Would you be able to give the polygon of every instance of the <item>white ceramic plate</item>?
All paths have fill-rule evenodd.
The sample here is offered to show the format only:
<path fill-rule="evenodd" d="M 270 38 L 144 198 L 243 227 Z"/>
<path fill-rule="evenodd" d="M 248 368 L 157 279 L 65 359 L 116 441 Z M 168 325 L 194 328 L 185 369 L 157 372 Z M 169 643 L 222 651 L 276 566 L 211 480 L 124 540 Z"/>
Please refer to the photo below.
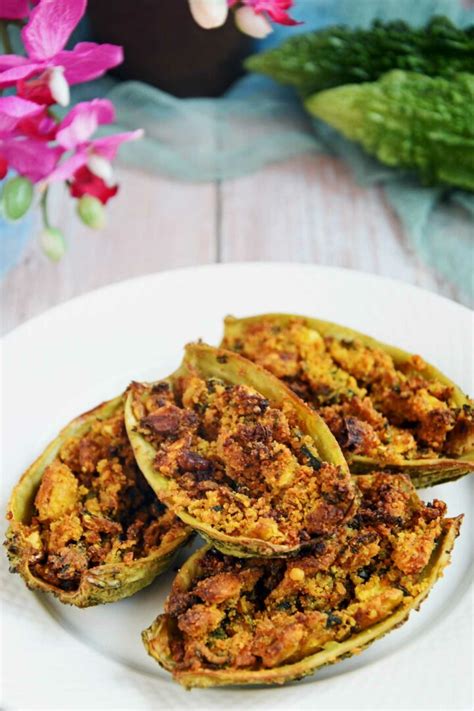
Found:
<path fill-rule="evenodd" d="M 260 263 L 202 267 L 152 275 L 114 285 L 68 302 L 21 326 L 4 339 L 4 396 L 2 506 L 17 478 L 66 421 L 97 403 L 120 392 L 131 379 L 153 379 L 170 373 L 180 361 L 183 344 L 200 337 L 212 344 L 219 343 L 225 314 L 246 315 L 268 311 L 301 313 L 339 322 L 424 355 L 468 391 L 473 392 L 473 320 L 469 310 L 435 295 L 401 283 L 361 273 L 311 266 Z M 450 515 L 466 512 L 462 533 L 454 549 L 453 562 L 419 613 L 414 613 L 407 624 L 356 657 L 320 671 L 315 677 L 281 688 L 197 690 L 185 692 L 144 653 L 139 634 L 160 611 L 172 576 L 172 572 L 129 600 L 86 610 L 69 608 L 44 595 L 28 593 L 19 577 L 9 575 L 2 555 L 3 629 L 3 708 L 54 709 L 88 708 L 167 709 L 298 709 L 461 709 L 470 707 L 472 675 L 471 617 L 472 607 L 469 585 L 472 571 L 473 477 L 423 493 L 426 498 L 438 497 L 448 501 Z"/>

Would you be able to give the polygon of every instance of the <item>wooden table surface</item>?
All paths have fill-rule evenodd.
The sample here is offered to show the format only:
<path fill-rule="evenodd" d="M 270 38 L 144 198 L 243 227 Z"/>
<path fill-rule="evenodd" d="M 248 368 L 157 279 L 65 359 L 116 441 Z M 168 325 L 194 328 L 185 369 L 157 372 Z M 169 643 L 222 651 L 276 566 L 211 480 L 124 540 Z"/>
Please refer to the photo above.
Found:
<path fill-rule="evenodd" d="M 52 199 L 52 222 L 63 230 L 69 243 L 68 252 L 59 264 L 51 263 L 42 253 L 36 241 L 32 239 L 20 264 L 9 273 L 1 284 L 2 300 L 1 326 L 3 334 L 45 310 L 77 295 L 113 282 L 148 273 L 185 266 L 217 262 L 248 261 L 293 261 L 345 267 L 393 277 L 431 290 L 456 300 L 462 300 L 458 291 L 421 262 L 411 250 L 398 221 L 385 201 L 381 189 L 357 187 L 344 163 L 330 157 L 312 155 L 269 166 L 253 175 L 222 182 L 192 184 L 122 168 L 116 171 L 121 185 L 119 196 L 108 205 L 108 225 L 101 233 L 88 230 L 76 219 L 73 203 L 59 187 Z"/>

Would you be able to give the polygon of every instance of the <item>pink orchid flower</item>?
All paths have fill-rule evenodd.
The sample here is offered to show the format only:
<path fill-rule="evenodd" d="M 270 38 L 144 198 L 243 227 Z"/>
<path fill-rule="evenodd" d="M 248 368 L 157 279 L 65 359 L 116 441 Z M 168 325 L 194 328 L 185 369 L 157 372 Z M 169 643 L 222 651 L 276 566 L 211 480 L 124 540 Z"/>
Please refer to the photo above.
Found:
<path fill-rule="evenodd" d="M 120 146 L 124 142 L 140 138 L 143 134 L 142 130 L 116 134 L 96 139 L 90 139 L 99 125 L 111 123 L 115 120 L 115 110 L 112 103 L 105 99 L 96 99 L 89 102 L 83 102 L 76 105 L 61 123 L 56 134 L 56 141 L 64 151 L 74 151 L 48 176 L 48 182 L 60 180 L 70 180 L 71 195 L 78 198 L 83 194 L 93 194 L 105 203 L 117 190 L 117 186 L 112 185 L 113 177 L 111 162 L 115 157 Z"/>
<path fill-rule="evenodd" d="M 197 24 L 206 29 L 221 27 L 226 21 L 229 7 L 235 7 L 235 21 L 240 30 L 245 33 L 257 38 L 263 38 L 273 31 L 270 21 L 285 25 L 294 25 L 301 24 L 290 17 L 288 11 L 293 5 L 293 0 L 189 0 L 190 10 Z"/>
<path fill-rule="evenodd" d="M 40 140 L 29 138 L 18 139 L 10 136 L 4 138 L 0 138 L 0 166 L 7 169 L 11 168 L 20 174 L 35 183 L 45 179 L 49 174 L 53 172 L 63 152 L 62 148 L 58 146 L 50 146 L 45 142 Z"/>
<path fill-rule="evenodd" d="M 33 94 L 28 96 L 28 80 L 32 77 L 39 77 L 44 87 L 48 89 L 54 102 L 64 106 L 69 103 L 69 85 L 92 80 L 123 61 L 123 52 L 120 46 L 87 42 L 78 43 L 73 50 L 63 50 L 73 30 L 85 12 L 86 0 L 43 0 L 32 10 L 28 22 L 22 30 L 22 37 L 28 56 L 0 55 L 0 89 L 17 84 L 22 98 L 35 98 Z M 33 90 L 38 92 L 37 80 Z"/>
<path fill-rule="evenodd" d="M 11 20 L 21 19 L 25 17 L 29 14 L 30 9 L 28 0 L 0 0 L 0 19 Z"/>
<path fill-rule="evenodd" d="M 287 11 L 293 6 L 293 0 L 229 0 L 229 7 L 239 4 L 252 9 L 255 14 L 260 15 L 268 16 L 269 19 L 278 24 L 287 25 L 295 25 L 302 24 L 292 18 Z"/>
<path fill-rule="evenodd" d="M 40 140 L 49 141 L 54 140 L 57 128 L 57 123 L 52 117 L 48 115 L 46 107 L 39 105 L 35 102 L 23 99 L 23 97 L 13 96 L 0 97 L 0 135 L 5 135 L 14 134 L 17 136 L 36 138 Z"/>
<path fill-rule="evenodd" d="M 51 148 L 43 141 L 21 137 L 21 127 L 24 121 L 35 119 L 43 112 L 43 108 L 34 103 L 15 96 L 8 96 L 0 98 L 0 179 L 4 178 L 9 168 L 16 170 L 17 172 L 35 182 L 42 179 L 54 169 L 63 151 L 61 147 Z"/>

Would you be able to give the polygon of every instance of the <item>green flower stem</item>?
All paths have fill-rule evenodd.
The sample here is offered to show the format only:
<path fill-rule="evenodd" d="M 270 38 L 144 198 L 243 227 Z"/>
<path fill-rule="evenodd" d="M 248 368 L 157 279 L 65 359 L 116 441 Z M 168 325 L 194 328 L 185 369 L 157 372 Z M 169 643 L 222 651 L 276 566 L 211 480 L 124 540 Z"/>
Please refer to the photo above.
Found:
<path fill-rule="evenodd" d="M 51 225 L 49 221 L 48 206 L 48 196 L 49 188 L 46 188 L 43 192 L 41 196 L 40 203 L 41 212 L 44 226 L 49 229 Z"/>
<path fill-rule="evenodd" d="M 8 30 L 8 23 L 5 21 L 0 21 L 0 37 L 3 48 L 3 53 L 8 54 L 13 54 L 13 49 L 10 38 Z"/>

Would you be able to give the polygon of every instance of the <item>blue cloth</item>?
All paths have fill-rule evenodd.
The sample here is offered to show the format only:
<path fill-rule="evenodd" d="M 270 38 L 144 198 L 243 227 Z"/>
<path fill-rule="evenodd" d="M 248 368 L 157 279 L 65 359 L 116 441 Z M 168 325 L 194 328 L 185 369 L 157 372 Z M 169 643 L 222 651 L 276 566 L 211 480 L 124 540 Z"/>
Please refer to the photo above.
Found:
<path fill-rule="evenodd" d="M 0 278 L 4 276 L 9 270 L 20 262 L 28 243 L 33 233 L 34 217 L 31 213 L 18 222 L 10 222 L 0 215 Z"/>
<path fill-rule="evenodd" d="M 15 221 L 8 220 L 4 217 L 0 206 L 0 278 L 4 276 L 11 268 L 15 266 L 21 261 L 27 245 L 33 233 L 36 220 L 36 215 L 32 210 L 22 219 Z M 0 180 L 0 193 L 1 193 L 4 182 L 13 176 L 13 172 L 9 172 L 4 180 Z"/>
<path fill-rule="evenodd" d="M 146 133 L 144 140 L 124 145 L 121 150 L 121 158 L 125 163 L 187 181 L 225 180 L 253 172 L 270 163 L 307 153 L 332 153 L 348 163 L 357 182 L 363 185 L 382 184 L 387 199 L 402 223 L 413 249 L 425 262 L 463 290 L 468 301 L 474 300 L 473 266 L 474 262 L 474 197 L 462 191 L 423 187 L 409 174 L 384 166 L 366 154 L 357 146 L 306 114 L 294 92 L 264 77 L 252 75 L 239 80 L 223 97 L 216 99 L 178 99 L 150 86 L 137 82 L 117 82 L 109 78 L 74 89 L 75 101 L 106 94 L 116 104 L 119 130 L 129 130 L 142 126 Z M 290 35 L 339 23 L 354 26 L 368 26 L 375 17 L 385 20 L 404 19 L 414 25 L 422 25 L 434 14 L 445 14 L 460 26 L 473 22 L 474 14 L 454 0 L 302 0 L 296 0 L 293 14 L 305 24 L 295 28 L 276 26 L 272 34 L 257 45 L 261 50 L 277 45 Z"/>

